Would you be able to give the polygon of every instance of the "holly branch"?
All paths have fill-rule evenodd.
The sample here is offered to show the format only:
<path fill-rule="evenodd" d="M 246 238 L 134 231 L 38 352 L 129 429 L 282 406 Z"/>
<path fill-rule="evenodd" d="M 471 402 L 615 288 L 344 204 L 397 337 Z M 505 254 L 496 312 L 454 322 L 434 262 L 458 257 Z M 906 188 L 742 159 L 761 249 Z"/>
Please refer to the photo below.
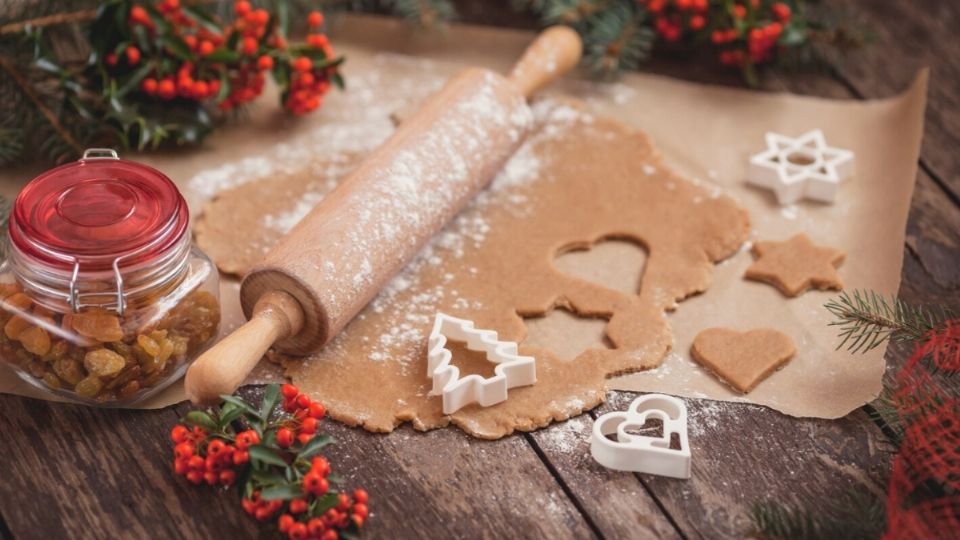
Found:
<path fill-rule="evenodd" d="M 342 488 L 344 479 L 333 473 L 330 462 L 320 453 L 334 441 L 330 436 L 319 434 L 320 422 L 325 416 L 325 408 L 290 384 L 266 386 L 259 406 L 236 396 L 224 395 L 220 408 L 189 411 L 171 431 L 174 448 L 174 471 L 192 483 L 236 488 L 241 498 L 241 505 L 248 514 L 262 522 L 275 521 L 278 531 L 292 540 L 311 538 L 334 540 L 338 538 L 356 538 L 369 515 L 369 497 L 364 489 L 356 489 L 350 492 Z"/>

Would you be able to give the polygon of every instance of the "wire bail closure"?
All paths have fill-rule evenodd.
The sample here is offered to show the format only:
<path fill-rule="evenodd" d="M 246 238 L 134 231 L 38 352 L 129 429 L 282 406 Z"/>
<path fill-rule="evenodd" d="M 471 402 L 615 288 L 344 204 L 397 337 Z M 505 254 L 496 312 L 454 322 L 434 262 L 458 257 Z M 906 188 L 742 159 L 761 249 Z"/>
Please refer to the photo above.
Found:
<path fill-rule="evenodd" d="M 77 284 L 80 270 L 80 262 L 75 258 L 71 258 L 73 263 L 73 268 L 69 285 L 69 290 L 68 303 L 74 313 L 79 312 L 80 308 L 84 307 L 81 303 L 80 299 L 85 294 L 79 293 Z M 116 299 L 117 311 L 120 316 L 124 315 L 126 304 L 124 297 L 123 284 L 123 278 L 119 268 L 119 264 L 122 259 L 128 255 L 124 255 L 113 260 L 112 266 L 116 287 Z M 105 159 L 119 160 L 118 152 L 111 148 L 88 148 L 82 153 L 81 161 Z"/>
<path fill-rule="evenodd" d="M 68 303 L 74 313 L 78 313 L 81 307 L 85 307 L 80 301 L 83 296 L 97 294 L 101 293 L 80 293 L 77 285 L 80 268 L 80 262 L 74 258 L 73 261 L 73 268 L 69 285 L 69 290 Z M 116 287 L 116 308 L 119 315 L 124 316 L 126 305 L 124 295 L 123 278 L 119 268 L 120 262 L 127 255 L 113 259 L 112 266 Z"/>
<path fill-rule="evenodd" d="M 109 148 L 88 148 L 82 153 L 81 161 L 100 159 L 109 159 L 118 160 L 120 159 L 117 152 L 113 149 Z"/>

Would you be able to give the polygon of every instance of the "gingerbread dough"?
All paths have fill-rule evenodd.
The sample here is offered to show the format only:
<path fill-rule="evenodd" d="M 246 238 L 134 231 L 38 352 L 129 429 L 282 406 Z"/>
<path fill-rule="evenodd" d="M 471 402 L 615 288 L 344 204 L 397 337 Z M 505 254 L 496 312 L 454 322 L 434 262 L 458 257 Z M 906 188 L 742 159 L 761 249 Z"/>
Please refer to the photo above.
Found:
<path fill-rule="evenodd" d="M 360 160 L 358 154 L 344 153 L 313 162 L 308 168 L 292 174 L 279 176 L 271 181 L 256 181 L 243 184 L 210 201 L 204 206 L 203 217 L 193 227 L 196 240 L 203 250 L 214 260 L 221 271 L 239 276 L 260 260 L 267 251 L 320 201 L 341 179 L 358 165 Z"/>
<path fill-rule="evenodd" d="M 709 369 L 723 381 L 743 393 L 748 393 L 758 384 L 789 361 L 796 352 L 794 341 L 787 335 L 772 329 L 755 329 L 742 333 L 724 328 L 712 328 L 701 331 L 695 338 L 690 352 L 696 361 Z"/>
<path fill-rule="evenodd" d="M 806 234 L 800 233 L 783 242 L 759 241 L 754 243 L 752 251 L 757 260 L 746 270 L 745 278 L 768 283 L 776 287 L 786 296 L 795 297 L 811 288 L 841 290 L 844 284 L 835 270 L 845 259 L 845 252 L 832 248 L 815 245 Z"/>
<path fill-rule="evenodd" d="M 476 437 L 495 439 L 517 430 L 532 430 L 580 413 L 603 402 L 608 377 L 658 367 L 671 345 L 671 334 L 663 312 L 674 309 L 677 301 L 708 288 L 714 263 L 735 253 L 748 236 L 749 216 L 731 199 L 709 188 L 697 186 L 665 168 L 647 136 L 614 121 L 593 116 L 571 102 L 543 101 L 534 106 L 538 126 L 501 174 L 337 337 L 321 351 L 307 358 L 280 358 L 294 383 L 325 403 L 332 418 L 370 430 L 387 432 L 406 420 L 422 431 L 453 423 Z M 426 374 L 425 343 L 437 310 L 474 321 L 478 327 L 495 329 L 503 340 L 521 342 L 520 353 L 537 358 L 537 384 L 511 390 L 507 401 L 485 409 L 471 404 L 450 416 L 442 415 L 440 398 L 429 396 L 430 380 Z M 229 235 L 219 227 L 201 225 L 201 244 L 211 253 L 242 252 L 251 245 L 268 246 L 256 205 L 295 207 L 301 199 L 292 185 L 299 182 L 301 194 L 310 191 L 307 178 L 278 180 L 260 181 L 279 188 L 245 186 L 224 194 L 209 207 L 204 222 L 223 222 L 225 214 L 246 212 L 247 224 L 238 219 Z M 629 239 L 645 247 L 648 253 L 639 294 L 622 293 L 560 272 L 552 265 L 555 255 L 611 238 Z M 523 318 L 541 316 L 560 306 L 582 317 L 603 318 L 612 349 L 588 349 L 572 360 L 562 360 L 548 349 L 522 344 L 526 331 Z M 261 198 L 255 204 L 247 199 L 253 194 Z"/>

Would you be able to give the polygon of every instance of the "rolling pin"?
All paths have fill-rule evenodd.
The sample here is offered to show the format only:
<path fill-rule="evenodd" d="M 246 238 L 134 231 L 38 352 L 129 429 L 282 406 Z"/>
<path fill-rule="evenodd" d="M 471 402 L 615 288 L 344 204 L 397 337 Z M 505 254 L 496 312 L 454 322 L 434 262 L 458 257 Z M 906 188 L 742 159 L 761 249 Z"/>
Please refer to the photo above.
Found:
<path fill-rule="evenodd" d="M 201 355 L 188 369 L 185 380 L 186 393 L 194 403 L 218 403 L 221 394 L 232 394 L 270 347 L 290 355 L 306 355 L 321 348 L 350 322 L 400 269 L 494 177 L 522 143 L 533 121 L 526 99 L 577 64 L 583 49 L 578 34 L 570 28 L 558 26 L 546 29 L 531 44 L 506 78 L 487 69 L 470 68 L 454 76 L 350 175 L 274 246 L 261 263 L 252 268 L 241 283 L 241 306 L 249 321 Z"/>

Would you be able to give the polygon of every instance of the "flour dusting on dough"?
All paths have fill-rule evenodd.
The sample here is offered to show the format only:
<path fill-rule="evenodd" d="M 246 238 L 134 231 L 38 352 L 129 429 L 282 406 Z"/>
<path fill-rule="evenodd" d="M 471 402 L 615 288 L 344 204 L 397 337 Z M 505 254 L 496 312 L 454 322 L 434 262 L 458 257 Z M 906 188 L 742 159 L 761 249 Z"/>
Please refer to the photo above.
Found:
<path fill-rule="evenodd" d="M 608 376 L 657 367 L 669 349 L 672 337 L 663 311 L 675 308 L 676 302 L 706 288 L 715 262 L 732 254 L 748 234 L 748 219 L 736 203 L 705 186 L 700 187 L 666 168 L 647 137 L 616 122 L 591 115 L 573 101 L 544 100 L 533 105 L 536 128 L 484 192 L 429 242 L 344 330 L 316 354 L 306 358 L 281 359 L 293 383 L 324 402 L 332 418 L 373 431 L 388 431 L 408 420 L 418 430 L 432 429 L 452 423 L 476 437 L 496 439 L 517 430 L 529 431 L 578 414 L 604 401 Z M 502 339 L 521 342 L 521 352 L 537 357 L 538 384 L 511 390 L 508 401 L 490 408 L 468 407 L 444 417 L 438 399 L 430 397 L 423 350 L 432 318 L 438 309 L 497 330 Z M 559 273 L 551 262 L 557 250 L 570 243 L 587 244 L 613 234 L 641 242 L 658 256 L 647 261 L 639 297 Z M 548 350 L 523 345 L 524 318 L 546 313 L 559 304 L 578 314 L 598 314 L 608 320 L 605 331 L 613 349 L 588 349 L 572 360 L 562 360 Z M 279 194 L 262 187 L 263 204 L 272 204 L 273 223 L 292 220 L 304 194 L 319 191 L 310 177 L 295 174 L 242 186 L 223 194 L 221 202 L 243 203 L 232 194 L 277 181 L 292 192 Z M 363 285 L 365 262 L 376 267 L 378 243 L 358 240 L 359 256 L 354 263 L 320 258 L 310 263 L 322 271 L 341 273 Z M 399 199 L 415 200 L 410 178 L 418 174 L 445 174 L 454 183 L 462 171 L 456 160 L 442 173 L 420 159 L 405 162 L 395 170 Z M 372 234 L 404 241 L 404 234 L 387 227 Z M 430 212 L 398 216 L 398 223 L 431 218 Z M 225 204 L 203 220 L 216 221 L 233 208 Z M 262 226 L 258 241 L 268 245 L 272 229 Z M 564 451 L 572 441 L 558 434 L 554 442 Z M 251 239 L 236 238 L 234 252 Z M 332 292 L 350 295 L 352 285 Z M 443 153 L 448 149 L 437 140 L 436 148 Z M 512 113 L 500 121 L 510 126 Z M 599 157 L 584 161 L 583 154 Z"/>

